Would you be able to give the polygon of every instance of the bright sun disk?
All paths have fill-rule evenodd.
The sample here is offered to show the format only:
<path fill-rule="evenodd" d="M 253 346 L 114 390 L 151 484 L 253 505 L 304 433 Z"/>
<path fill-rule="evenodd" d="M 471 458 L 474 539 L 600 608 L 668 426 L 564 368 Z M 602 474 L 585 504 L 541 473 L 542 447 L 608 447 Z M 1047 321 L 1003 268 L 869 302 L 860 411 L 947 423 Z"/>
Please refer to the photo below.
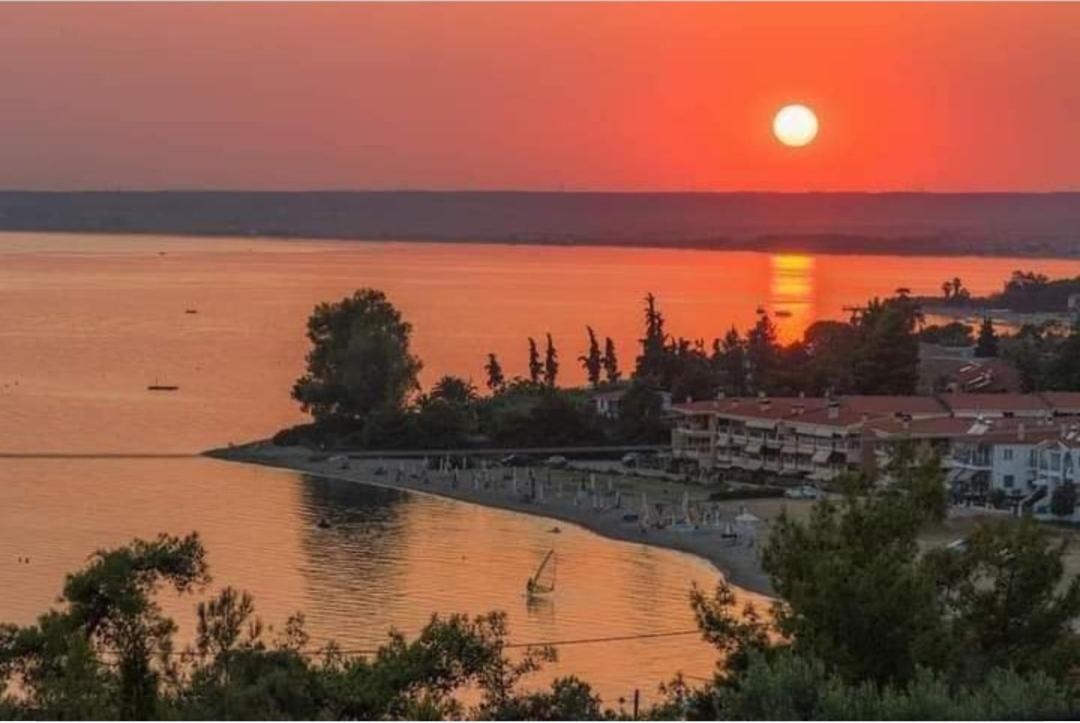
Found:
<path fill-rule="evenodd" d="M 782 143 L 791 147 L 799 147 L 807 145 L 816 137 L 818 130 L 818 123 L 816 115 L 809 107 L 799 104 L 792 104 L 781 108 L 776 115 L 773 122 L 773 129 L 775 137 Z"/>

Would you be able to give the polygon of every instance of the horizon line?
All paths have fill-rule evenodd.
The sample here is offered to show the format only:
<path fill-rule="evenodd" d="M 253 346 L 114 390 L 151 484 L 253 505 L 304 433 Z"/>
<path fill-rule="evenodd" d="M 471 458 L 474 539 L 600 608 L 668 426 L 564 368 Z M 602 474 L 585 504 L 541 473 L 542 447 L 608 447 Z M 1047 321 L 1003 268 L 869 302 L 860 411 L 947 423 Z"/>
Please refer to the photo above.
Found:
<path fill-rule="evenodd" d="M 493 194 L 540 195 L 770 195 L 797 196 L 832 195 L 1067 195 L 1080 195 L 1080 188 L 1051 190 L 863 190 L 842 189 L 793 191 L 789 190 L 693 190 L 643 189 L 637 190 L 585 188 L 576 189 L 466 188 L 451 189 L 398 187 L 392 188 L 364 188 L 330 187 L 265 189 L 252 188 L 188 187 L 132 187 L 114 188 L 92 187 L 63 189 L 59 188 L 32 188 L 0 187 L 0 194 L 24 193 L 30 194 L 181 193 L 305 194 L 325 193 L 351 194 Z"/>

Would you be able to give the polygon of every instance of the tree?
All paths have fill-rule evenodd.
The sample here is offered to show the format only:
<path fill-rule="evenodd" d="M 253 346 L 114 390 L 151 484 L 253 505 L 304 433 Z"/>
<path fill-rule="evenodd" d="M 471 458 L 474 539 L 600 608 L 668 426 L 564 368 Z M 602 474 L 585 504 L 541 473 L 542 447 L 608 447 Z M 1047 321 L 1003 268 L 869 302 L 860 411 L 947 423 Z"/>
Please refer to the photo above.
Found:
<path fill-rule="evenodd" d="M 500 363 L 494 353 L 488 353 L 488 361 L 484 368 L 487 374 L 487 380 L 486 384 L 489 390 L 494 393 L 502 390 L 505 385 L 505 377 Z"/>
<path fill-rule="evenodd" d="M 929 325 L 919 331 L 918 337 L 920 341 L 932 344 L 937 344 L 950 347 L 968 347 L 974 344 L 973 330 L 971 326 L 958 322 L 952 322 L 944 325 Z"/>
<path fill-rule="evenodd" d="M 1054 344 L 1048 355 L 1048 367 L 1046 375 L 1047 386 L 1054 389 L 1080 391 L 1080 319 L 1073 326 L 1070 334 Z"/>
<path fill-rule="evenodd" d="M 553 343 L 552 336 L 548 332 L 543 371 L 543 383 L 550 388 L 555 388 L 559 366 L 557 352 Z"/>
<path fill-rule="evenodd" d="M 941 636 L 933 581 L 916 565 L 918 550 L 915 537 L 923 517 L 906 496 L 877 494 L 861 498 L 849 495 L 840 505 L 827 500 L 815 505 L 809 521 L 802 524 L 783 514 L 776 524 L 763 555 L 763 564 L 783 602 L 774 609 L 777 628 L 800 654 L 827 661 L 844 679 L 883 682 L 909 679 Z"/>
<path fill-rule="evenodd" d="M 655 296 L 650 291 L 645 298 L 645 330 L 643 338 L 639 340 L 642 346 L 642 353 L 637 359 L 635 373 L 637 377 L 655 384 L 663 381 L 665 375 L 667 351 L 667 335 L 664 328 L 665 321 L 662 313 L 658 310 Z"/>
<path fill-rule="evenodd" d="M 732 326 L 725 336 L 722 341 L 714 342 L 713 353 L 713 363 L 719 367 L 723 387 L 726 393 L 737 396 L 748 394 L 747 371 L 747 363 L 744 345 L 736 328 Z"/>
<path fill-rule="evenodd" d="M 866 309 L 853 320 L 857 332 L 858 346 L 853 363 L 854 380 L 857 391 L 862 394 L 914 394 L 918 379 L 918 342 L 914 332 L 921 318 L 918 307 L 909 298 L 896 297 L 882 301 L 875 299 L 870 301 Z"/>
<path fill-rule="evenodd" d="M 467 405 L 475 401 L 477 397 L 476 389 L 470 380 L 450 375 L 444 375 L 435 383 L 429 396 L 430 400 L 439 400 L 454 404 Z"/>
<path fill-rule="evenodd" d="M 521 690 L 522 680 L 556 657 L 552 647 L 532 646 L 508 658 L 505 614 L 433 616 L 413 640 L 393 631 L 371 656 L 348 655 L 332 642 L 320 651 L 310 650 L 302 614 L 295 614 L 271 640 L 249 594 L 228 587 L 197 605 L 195 642 L 179 655 L 172 642 L 177 626 L 160 612 L 155 593 L 167 586 L 184 593 L 209 581 L 204 551 L 195 534 L 181 539 L 163 535 L 151 542 L 137 540 L 127 546 L 97 553 L 85 569 L 68 576 L 60 608 L 41 615 L 35 625 L 0 625 L 0 712 L 11 719 L 302 720 L 576 719 L 610 717 L 588 685 L 574 678 L 558 678 L 549 689 Z M 466 690 L 476 703 L 467 709 L 463 694 Z"/>
<path fill-rule="evenodd" d="M 156 660 L 169 661 L 176 624 L 162 614 L 155 595 L 165 585 L 182 594 L 209 582 L 205 551 L 196 533 L 180 538 L 162 534 L 154 541 L 137 540 L 124 547 L 96 552 L 85 569 L 67 577 L 59 602 L 65 607 L 39 616 L 37 623 L 26 627 L 0 626 L 0 686 L 5 687 L 10 674 L 17 671 L 29 705 L 42 718 L 80 717 L 149 719 L 161 716 L 158 688 L 172 671 L 155 667 Z M 115 660 L 115 666 L 106 668 L 106 660 Z"/>
<path fill-rule="evenodd" d="M 663 400 L 660 394 L 643 382 L 635 379 L 620 401 L 618 422 L 619 436 L 626 443 L 638 442 L 643 443 L 653 443 L 665 441 L 670 435 L 663 419 Z"/>
<path fill-rule="evenodd" d="M 621 375 L 619 368 L 615 345 L 611 337 L 605 337 L 605 348 L 602 361 L 606 382 L 610 384 L 618 383 Z"/>
<path fill-rule="evenodd" d="M 543 366 L 540 360 L 537 345 L 533 337 L 528 337 L 529 349 L 529 359 L 528 363 L 529 377 L 530 381 L 534 384 L 540 384 L 543 371 Z"/>
<path fill-rule="evenodd" d="M 746 345 L 746 360 L 748 364 L 751 386 L 758 391 L 769 391 L 769 386 L 778 361 L 780 349 L 777 340 L 776 328 L 768 314 L 762 313 L 755 324 L 747 334 Z"/>
<path fill-rule="evenodd" d="M 294 384 L 292 395 L 318 422 L 365 423 L 376 414 L 402 411 L 408 396 L 418 388 L 417 376 L 423 364 L 410 351 L 411 326 L 379 290 L 362 289 L 338 302 L 318 304 L 309 319 L 307 335 L 312 345 L 307 357 L 307 373 Z"/>
<path fill-rule="evenodd" d="M 995 332 L 992 320 L 989 316 L 983 318 L 979 331 L 974 354 L 977 357 L 996 357 L 998 354 L 998 338 Z"/>
<path fill-rule="evenodd" d="M 589 340 L 589 345 L 587 354 L 578 358 L 586 372 L 589 383 L 595 388 L 599 385 L 604 364 L 604 358 L 601 354 L 597 338 L 594 331 L 591 326 L 586 326 Z"/>
<path fill-rule="evenodd" d="M 1070 482 L 1066 482 L 1057 486 L 1051 496 L 1050 501 L 1050 511 L 1055 515 L 1064 517 L 1067 516 L 1071 517 L 1075 511 L 1077 503 L 1077 491 L 1075 483 Z"/>
<path fill-rule="evenodd" d="M 854 390 L 854 383 L 852 365 L 852 357 L 858 343 L 857 333 L 851 324 L 835 321 L 823 320 L 812 324 L 804 331 L 803 342 L 809 362 L 805 371 L 806 379 L 806 393 L 820 395 L 829 392 L 840 394 L 849 393 Z M 785 361 L 785 365 L 789 365 L 790 361 Z"/>

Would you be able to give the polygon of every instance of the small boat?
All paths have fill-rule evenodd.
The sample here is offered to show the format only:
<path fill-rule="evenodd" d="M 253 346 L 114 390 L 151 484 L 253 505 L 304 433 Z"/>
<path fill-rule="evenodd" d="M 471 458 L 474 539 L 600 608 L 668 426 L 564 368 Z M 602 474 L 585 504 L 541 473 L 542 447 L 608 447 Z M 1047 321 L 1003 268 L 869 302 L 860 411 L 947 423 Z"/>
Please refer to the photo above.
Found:
<path fill-rule="evenodd" d="M 189 314 L 190 315 L 199 313 L 197 309 L 191 308 L 187 308 L 189 309 L 185 309 L 185 314 Z"/>
<path fill-rule="evenodd" d="M 557 526 L 555 526 L 548 530 L 549 533 L 554 534 L 559 534 L 561 533 L 561 529 Z"/>
<path fill-rule="evenodd" d="M 532 577 L 528 579 L 526 586 L 526 595 L 530 598 L 541 597 L 553 593 L 555 589 L 555 578 L 556 566 L 554 549 L 548 551 L 548 552 Z"/>
<path fill-rule="evenodd" d="M 787 318 L 793 315 L 791 311 L 784 309 L 780 309 L 773 312 L 774 316 L 781 318 Z"/>
<path fill-rule="evenodd" d="M 180 387 L 177 385 L 171 385 L 155 383 L 147 386 L 147 390 L 152 391 L 177 391 Z"/>
<path fill-rule="evenodd" d="M 324 517 L 320 517 L 316 523 L 316 526 L 321 529 L 328 529 L 332 526 L 328 519 Z"/>

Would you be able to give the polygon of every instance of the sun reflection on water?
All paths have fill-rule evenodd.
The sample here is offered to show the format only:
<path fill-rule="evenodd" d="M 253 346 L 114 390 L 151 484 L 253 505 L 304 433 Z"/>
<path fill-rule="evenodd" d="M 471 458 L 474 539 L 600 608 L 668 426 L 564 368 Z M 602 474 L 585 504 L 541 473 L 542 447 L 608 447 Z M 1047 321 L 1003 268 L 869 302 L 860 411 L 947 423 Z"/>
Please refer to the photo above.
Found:
<path fill-rule="evenodd" d="M 791 254 L 772 254 L 770 258 L 770 291 L 769 310 L 775 319 L 781 341 L 790 342 L 800 338 L 802 332 L 814 319 L 814 269 L 815 261 L 812 256 Z"/>

